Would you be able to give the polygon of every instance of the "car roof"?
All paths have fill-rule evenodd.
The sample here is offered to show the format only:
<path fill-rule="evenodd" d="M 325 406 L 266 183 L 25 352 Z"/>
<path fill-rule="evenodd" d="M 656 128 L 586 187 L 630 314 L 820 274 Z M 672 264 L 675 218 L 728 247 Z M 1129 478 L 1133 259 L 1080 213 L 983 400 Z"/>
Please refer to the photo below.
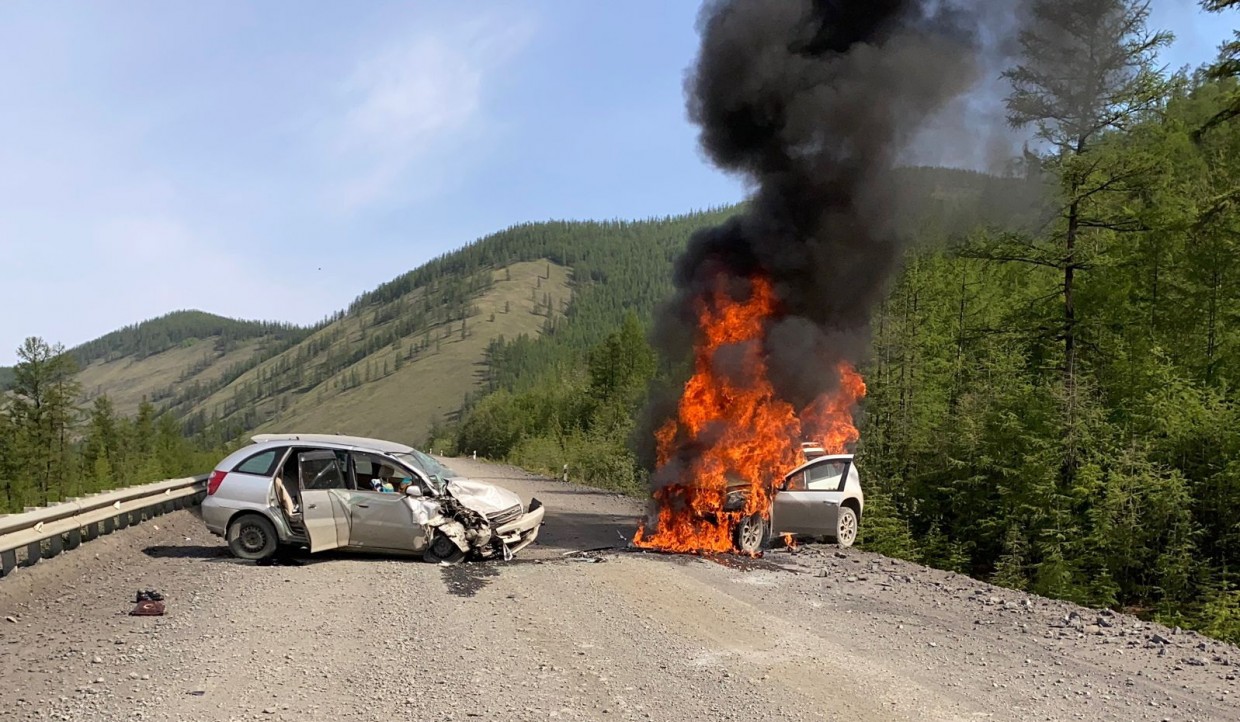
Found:
<path fill-rule="evenodd" d="M 827 454 L 829 455 L 818 456 L 809 460 L 785 474 L 785 479 L 808 468 L 831 460 L 842 460 L 853 461 L 854 454 Z"/>
<path fill-rule="evenodd" d="M 407 454 L 413 451 L 412 447 L 394 442 L 364 437 L 333 434 L 293 433 L 281 434 L 258 434 L 250 438 L 256 444 L 261 444 L 273 442 L 303 442 L 311 444 L 324 444 L 349 448 L 362 448 L 391 454 L 396 453 L 403 453 Z"/>

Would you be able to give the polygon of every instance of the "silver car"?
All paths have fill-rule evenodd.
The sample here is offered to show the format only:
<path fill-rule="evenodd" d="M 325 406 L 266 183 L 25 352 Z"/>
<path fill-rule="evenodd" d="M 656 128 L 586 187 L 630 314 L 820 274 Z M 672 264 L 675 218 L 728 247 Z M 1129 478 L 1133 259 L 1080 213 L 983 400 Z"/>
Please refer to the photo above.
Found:
<path fill-rule="evenodd" d="M 458 477 L 434 459 L 406 445 L 376 439 L 322 434 L 271 434 L 252 437 L 254 443 L 224 458 L 210 476 L 201 511 L 208 530 L 225 538 L 232 553 L 241 559 L 262 560 L 273 556 L 280 546 L 308 546 L 312 553 L 332 549 L 418 555 L 433 562 L 456 563 L 469 556 L 507 558 L 536 540 L 546 510 L 536 498 L 526 508 L 516 493 L 495 485 Z"/>
<path fill-rule="evenodd" d="M 739 521 L 733 531 L 733 541 L 738 550 L 750 554 L 757 553 L 772 537 L 784 535 L 799 537 L 826 537 L 845 548 L 855 543 L 864 506 L 864 498 L 856 466 L 851 454 L 821 455 L 807 453 L 808 460 L 785 475 L 773 492 L 771 505 L 767 515 L 754 514 Z M 744 508 L 744 492 L 737 489 L 729 492 L 724 507 L 725 511 Z"/>

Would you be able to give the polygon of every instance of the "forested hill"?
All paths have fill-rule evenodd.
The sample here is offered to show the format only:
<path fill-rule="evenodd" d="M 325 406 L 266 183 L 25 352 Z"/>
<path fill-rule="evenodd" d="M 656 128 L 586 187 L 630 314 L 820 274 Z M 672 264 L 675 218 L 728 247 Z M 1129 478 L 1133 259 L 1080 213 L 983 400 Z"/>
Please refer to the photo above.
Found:
<path fill-rule="evenodd" d="M 114 331 L 70 350 L 79 365 L 84 366 L 96 361 L 108 361 L 127 357 L 134 360 L 140 360 L 198 340 L 213 338 L 221 348 L 227 348 L 253 339 L 266 338 L 276 341 L 299 340 L 309 334 L 310 330 L 286 323 L 237 320 L 195 310 L 180 310 Z"/>

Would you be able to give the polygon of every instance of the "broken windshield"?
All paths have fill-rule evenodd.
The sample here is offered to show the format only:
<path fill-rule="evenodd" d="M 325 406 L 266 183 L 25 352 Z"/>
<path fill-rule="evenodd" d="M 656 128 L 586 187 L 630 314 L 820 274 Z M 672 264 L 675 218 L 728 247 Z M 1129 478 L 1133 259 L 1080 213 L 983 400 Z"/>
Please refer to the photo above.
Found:
<path fill-rule="evenodd" d="M 398 453 L 393 455 L 397 458 L 403 460 L 422 472 L 434 486 L 438 495 L 442 494 L 448 480 L 456 476 L 454 472 L 427 455 L 414 449 L 411 453 Z"/>

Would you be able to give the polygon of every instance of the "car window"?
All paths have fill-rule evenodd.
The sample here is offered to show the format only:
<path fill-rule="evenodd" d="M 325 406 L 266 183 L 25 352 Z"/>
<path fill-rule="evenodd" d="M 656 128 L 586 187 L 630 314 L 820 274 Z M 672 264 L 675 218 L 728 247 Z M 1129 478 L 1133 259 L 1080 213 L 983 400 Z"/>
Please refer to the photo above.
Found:
<path fill-rule="evenodd" d="M 274 466 L 283 453 L 283 447 L 264 451 L 251 456 L 236 466 L 233 470 L 237 472 L 258 475 L 272 475 L 274 471 Z"/>
<path fill-rule="evenodd" d="M 838 491 L 842 489 L 844 481 L 844 476 L 847 470 L 848 462 L 844 460 L 836 460 L 819 463 L 806 470 L 806 486 L 807 490 L 826 491 Z"/>
<path fill-rule="evenodd" d="M 357 489 L 387 492 L 398 492 L 402 483 L 411 483 L 415 481 L 408 471 L 402 468 L 390 460 L 375 454 L 354 452 L 352 456 Z"/>
<path fill-rule="evenodd" d="M 434 493 L 439 494 L 443 492 L 444 485 L 451 476 L 446 476 L 444 472 L 451 472 L 440 465 L 437 471 L 436 466 L 428 465 L 425 461 L 429 460 L 431 464 L 435 464 L 434 460 L 415 450 L 413 454 L 399 453 L 392 455 L 408 464 L 425 475 L 427 481 L 435 487 Z"/>
<path fill-rule="evenodd" d="M 315 451 L 299 454 L 300 479 L 303 489 L 312 490 L 337 489 L 348 488 L 344 467 L 345 458 L 343 454 L 338 455 L 330 451 Z"/>
<path fill-rule="evenodd" d="M 802 491 L 806 490 L 805 472 L 801 472 L 789 477 L 785 485 L 784 490 L 791 491 Z"/>

